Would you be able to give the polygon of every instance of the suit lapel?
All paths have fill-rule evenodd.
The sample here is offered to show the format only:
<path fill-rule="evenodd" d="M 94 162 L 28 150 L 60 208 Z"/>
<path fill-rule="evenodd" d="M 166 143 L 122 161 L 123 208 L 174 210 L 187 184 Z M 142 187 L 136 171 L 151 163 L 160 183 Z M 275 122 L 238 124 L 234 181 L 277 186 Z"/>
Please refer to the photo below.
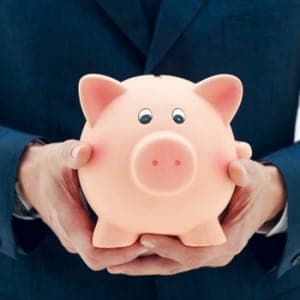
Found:
<path fill-rule="evenodd" d="M 149 46 L 150 40 L 148 24 L 146 19 L 142 8 L 139 1 L 135 0 L 126 1 L 124 0 L 95 0 L 103 9 L 112 20 L 119 28 L 138 49 L 146 56 Z"/>
<path fill-rule="evenodd" d="M 95 0 L 118 27 L 136 47 L 141 52 L 147 57 L 144 73 L 151 73 L 155 67 L 162 59 L 167 52 L 181 35 L 197 13 L 202 5 L 209 0 L 162 0 L 162 2 L 159 10 L 152 40 L 149 34 L 149 26 L 148 24 L 139 0 L 132 0 L 128 1 L 122 0 Z"/>
<path fill-rule="evenodd" d="M 156 65 L 159 63 L 170 48 L 180 36 L 197 13 L 201 6 L 208 0 L 180 0 L 176 1 L 172 0 L 162 0 L 161 6 L 158 14 L 154 34 L 151 43 L 144 72 L 148 73 L 152 72 Z"/>

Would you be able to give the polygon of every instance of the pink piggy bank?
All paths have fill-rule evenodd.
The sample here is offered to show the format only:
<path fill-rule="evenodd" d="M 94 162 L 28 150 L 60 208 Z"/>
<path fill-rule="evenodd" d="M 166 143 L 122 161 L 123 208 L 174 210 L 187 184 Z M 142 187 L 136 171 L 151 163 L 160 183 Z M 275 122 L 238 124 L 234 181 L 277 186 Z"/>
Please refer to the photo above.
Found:
<path fill-rule="evenodd" d="M 217 75 L 196 83 L 178 77 L 165 75 L 156 76 L 148 75 L 134 77 L 121 82 L 103 75 L 92 74 L 83 76 L 79 84 L 80 101 L 86 121 L 80 138 L 93 146 L 93 152 L 90 161 L 78 171 L 79 180 L 84 194 L 91 207 L 99 217 L 94 231 L 93 246 L 106 248 L 127 246 L 132 244 L 144 233 L 164 234 L 177 236 L 185 245 L 192 246 L 216 245 L 225 242 L 226 238 L 219 222 L 219 217 L 229 203 L 235 187 L 227 173 L 227 166 L 229 162 L 240 157 L 250 157 L 249 144 L 244 144 L 244 149 L 238 151 L 230 125 L 231 120 L 239 107 L 242 95 L 242 86 L 239 79 L 231 75 Z"/>

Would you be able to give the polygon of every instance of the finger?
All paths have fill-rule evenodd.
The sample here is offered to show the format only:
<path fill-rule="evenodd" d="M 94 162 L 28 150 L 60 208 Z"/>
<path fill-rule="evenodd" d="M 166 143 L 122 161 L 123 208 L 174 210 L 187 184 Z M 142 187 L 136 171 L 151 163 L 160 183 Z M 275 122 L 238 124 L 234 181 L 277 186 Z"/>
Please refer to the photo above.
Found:
<path fill-rule="evenodd" d="M 61 237 L 59 237 L 59 240 L 62 245 L 69 253 L 76 254 L 77 252 L 76 250 L 68 240 L 64 239 Z"/>
<path fill-rule="evenodd" d="M 237 158 L 239 159 L 246 158 L 250 159 L 252 155 L 252 150 L 251 145 L 245 142 L 240 141 L 236 141 L 236 148 Z"/>
<path fill-rule="evenodd" d="M 84 258 L 88 260 L 90 257 L 90 259 L 98 262 L 100 267 L 104 268 L 108 266 L 121 264 L 126 263 L 145 253 L 147 250 L 142 246 L 138 243 L 128 247 L 112 248 L 105 249 L 103 248 L 97 248 L 93 246 L 91 242 L 92 238 L 92 233 L 87 230 L 86 232 L 82 231 L 82 235 L 78 237 L 77 241 L 75 241 L 77 248 L 78 252 L 81 253 Z"/>
<path fill-rule="evenodd" d="M 92 270 L 101 270 L 111 265 L 125 263 L 148 251 L 138 243 L 130 247 L 107 249 L 95 248 L 92 244 L 92 237 L 94 229 L 94 224 L 85 210 L 80 206 L 74 206 L 73 204 L 69 204 L 67 201 L 63 201 L 60 205 L 60 213 L 65 217 L 62 219 L 58 218 L 56 213 L 53 218 L 56 222 L 61 233 L 63 232 L 72 245 L 83 260 Z"/>
<path fill-rule="evenodd" d="M 58 162 L 60 166 L 65 167 L 67 167 L 76 170 L 80 168 L 86 164 L 89 160 L 91 156 L 92 152 L 92 148 L 88 143 L 80 141 L 74 140 L 69 140 L 59 144 L 59 149 Z"/>
<path fill-rule="evenodd" d="M 119 248 L 105 249 L 100 249 L 94 248 L 97 253 L 102 256 L 102 258 L 105 262 L 105 267 L 127 263 L 146 253 L 148 249 L 146 249 L 138 243 L 135 244 L 131 246 Z"/>
<path fill-rule="evenodd" d="M 183 270 L 183 267 L 178 263 L 172 260 L 157 256 L 149 256 L 147 257 L 139 258 L 132 261 L 126 264 L 110 267 L 107 268 L 108 272 L 112 274 L 116 274 L 120 273 L 133 276 L 144 275 L 168 275 L 175 274 Z"/>
<path fill-rule="evenodd" d="M 235 160 L 231 162 L 230 162 L 228 166 L 228 173 L 230 178 L 237 186 L 244 187 L 249 183 L 249 175 L 247 171 L 247 169 L 245 165 L 244 160 Z"/>
<path fill-rule="evenodd" d="M 157 235 L 145 234 L 140 238 L 140 242 L 146 249 L 150 250 L 158 255 L 162 257 L 171 259 L 176 261 L 180 263 L 183 263 L 196 252 L 192 251 L 196 249 L 184 246 L 177 238 L 173 237 Z"/>
<path fill-rule="evenodd" d="M 241 159 L 230 162 L 228 168 L 229 177 L 239 186 L 244 187 L 249 186 L 247 187 L 252 187 L 254 188 L 257 183 L 263 178 L 264 174 L 264 166 L 261 164 L 255 161 L 248 159 Z"/>
<path fill-rule="evenodd" d="M 211 266 L 213 261 L 217 262 L 220 257 L 233 257 L 236 253 L 239 243 L 232 244 L 231 240 L 229 238 L 225 244 L 216 246 L 196 247 L 188 247 L 184 245 L 178 240 L 174 238 L 162 236 L 152 235 L 147 234 L 147 235 L 142 236 L 140 240 L 144 247 L 149 249 L 158 255 L 164 258 L 169 259 L 176 262 L 188 269 Z"/>
<path fill-rule="evenodd" d="M 145 249 L 138 244 L 133 245 L 128 247 L 121 248 L 107 249 L 102 249 L 96 248 L 90 245 L 79 251 L 79 254 L 88 266 L 93 270 L 102 270 L 110 266 L 124 264 L 134 260 L 144 253 Z"/>
<path fill-rule="evenodd" d="M 212 260 L 208 262 L 207 266 L 210 267 L 223 267 L 227 265 L 233 260 L 234 256 L 230 255 L 227 256 L 215 258 Z"/>
<path fill-rule="evenodd" d="M 69 231 L 70 239 L 73 245 L 79 254 L 85 262 L 91 269 L 96 270 L 100 270 L 112 265 L 114 265 L 126 263 L 132 260 L 148 251 L 148 250 L 138 243 L 128 247 L 116 248 L 109 249 L 97 248 L 92 245 L 92 241 L 93 229 L 89 224 L 90 220 L 86 220 L 84 224 L 75 225 L 72 231 Z M 84 218 L 88 218 L 88 216 L 84 216 Z"/>
<path fill-rule="evenodd" d="M 77 253 L 76 249 L 74 248 L 72 244 L 68 239 L 64 232 L 57 226 L 53 223 L 49 224 L 48 225 L 54 233 L 55 235 L 58 239 L 63 247 L 69 252 L 73 254 Z"/>

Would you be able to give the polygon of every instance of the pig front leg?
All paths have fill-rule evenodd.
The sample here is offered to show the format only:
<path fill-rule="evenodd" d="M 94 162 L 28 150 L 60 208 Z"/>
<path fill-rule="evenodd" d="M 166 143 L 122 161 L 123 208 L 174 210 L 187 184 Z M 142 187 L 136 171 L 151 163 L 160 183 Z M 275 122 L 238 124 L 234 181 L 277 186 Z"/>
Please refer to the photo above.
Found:
<path fill-rule="evenodd" d="M 184 245 L 189 246 L 195 246 L 193 247 L 202 246 L 207 246 L 218 245 L 223 244 L 226 240 L 223 230 L 218 220 L 211 220 L 204 223 L 203 223 L 190 231 L 183 234 L 179 236 L 179 238 Z"/>
<path fill-rule="evenodd" d="M 139 236 L 138 234 L 131 233 L 121 229 L 119 227 L 109 223 L 102 219 L 97 221 L 97 223 L 93 235 L 93 246 L 101 248 L 112 248 L 129 246 L 135 243 Z"/>

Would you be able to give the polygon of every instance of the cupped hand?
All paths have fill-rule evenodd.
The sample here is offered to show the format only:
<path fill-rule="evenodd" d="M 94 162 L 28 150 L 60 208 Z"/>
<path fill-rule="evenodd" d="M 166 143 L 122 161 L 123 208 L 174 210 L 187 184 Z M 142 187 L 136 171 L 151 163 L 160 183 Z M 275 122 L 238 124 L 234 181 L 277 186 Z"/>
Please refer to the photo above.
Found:
<path fill-rule="evenodd" d="M 87 163 L 91 156 L 92 150 L 89 144 L 75 140 L 69 140 L 61 143 L 55 143 L 44 145 L 31 145 L 26 151 L 21 161 L 18 174 L 18 178 L 24 198 L 31 205 L 36 209 L 44 222 L 48 225 L 58 238 L 67 251 L 79 254 L 88 267 L 93 270 L 101 270 L 113 265 L 129 262 L 145 252 L 145 248 L 141 244 L 137 243 L 130 247 L 110 249 L 102 249 L 93 247 L 92 242 L 92 234 L 95 225 L 86 210 L 80 192 L 78 179 L 76 171 Z"/>
<path fill-rule="evenodd" d="M 229 164 L 228 171 L 229 176 L 237 186 L 230 203 L 225 212 L 222 224 L 227 240 L 224 244 L 218 246 L 198 247 L 188 247 L 183 245 L 177 238 L 173 237 L 146 234 L 141 237 L 140 241 L 142 245 L 154 254 L 149 256 L 141 257 L 127 263 L 109 267 L 108 270 L 111 273 L 120 273 L 130 275 L 169 275 L 203 267 L 220 267 L 229 264 L 235 256 L 241 252 L 255 232 L 266 222 L 277 216 L 284 208 L 286 201 L 283 179 L 275 166 L 268 165 L 264 165 L 249 159 L 238 159 Z"/>

